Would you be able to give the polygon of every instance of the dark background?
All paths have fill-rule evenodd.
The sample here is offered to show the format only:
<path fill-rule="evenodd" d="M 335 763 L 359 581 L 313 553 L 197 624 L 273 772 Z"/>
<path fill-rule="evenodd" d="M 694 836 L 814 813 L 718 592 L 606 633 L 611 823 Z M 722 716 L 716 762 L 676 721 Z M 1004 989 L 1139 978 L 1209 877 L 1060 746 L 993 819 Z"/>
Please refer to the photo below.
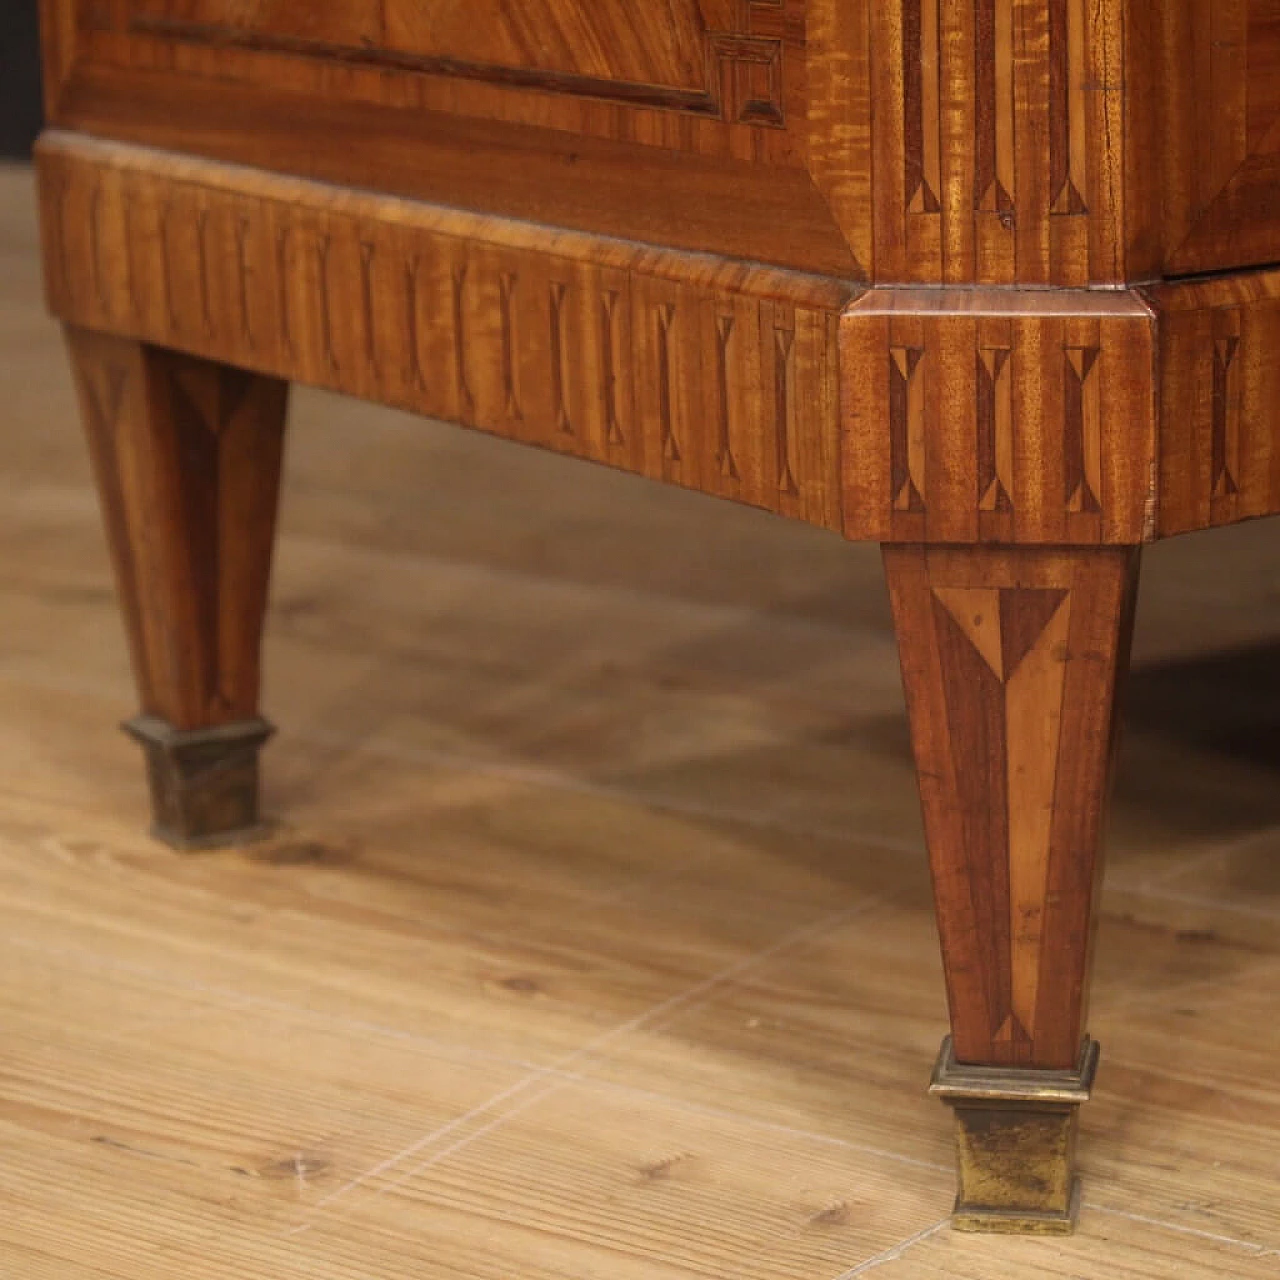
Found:
<path fill-rule="evenodd" d="M 36 6 L 36 0 L 0 0 L 0 156 L 27 157 L 40 125 L 40 85 Z"/>

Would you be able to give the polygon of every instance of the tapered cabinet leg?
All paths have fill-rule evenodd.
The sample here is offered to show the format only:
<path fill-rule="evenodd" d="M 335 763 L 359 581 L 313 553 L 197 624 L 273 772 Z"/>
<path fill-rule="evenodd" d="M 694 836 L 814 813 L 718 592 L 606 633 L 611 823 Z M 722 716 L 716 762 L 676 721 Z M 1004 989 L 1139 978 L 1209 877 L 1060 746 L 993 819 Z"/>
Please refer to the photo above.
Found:
<path fill-rule="evenodd" d="M 1132 548 L 1056 549 L 927 548 L 886 547 L 885 560 L 899 644 L 933 877 L 952 1027 L 936 1066 L 932 1091 L 955 1108 L 960 1182 L 953 1225 L 968 1230 L 1069 1232 L 1076 1214 L 1075 1135 L 1079 1105 L 1087 1099 L 1099 1054 L 1085 1027 L 1095 893 L 1113 748 L 1118 685 L 1127 667 L 1139 556 Z"/>
<path fill-rule="evenodd" d="M 141 714 L 125 727 L 145 748 L 156 835 L 179 848 L 191 848 L 236 842 L 259 832 L 258 751 L 272 731 L 259 712 L 260 650 L 277 511 L 287 393 L 286 383 L 112 336 L 68 328 L 65 335 L 75 373 L 141 701 Z"/>

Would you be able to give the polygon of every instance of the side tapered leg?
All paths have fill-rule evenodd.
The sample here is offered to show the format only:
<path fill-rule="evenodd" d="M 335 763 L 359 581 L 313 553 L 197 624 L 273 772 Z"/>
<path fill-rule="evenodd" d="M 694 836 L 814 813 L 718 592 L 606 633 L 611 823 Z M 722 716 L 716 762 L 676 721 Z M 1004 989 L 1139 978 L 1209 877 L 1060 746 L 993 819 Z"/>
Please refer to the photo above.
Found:
<path fill-rule="evenodd" d="M 145 747 L 156 835 L 181 849 L 232 843 L 259 832 L 258 752 L 273 730 L 259 714 L 260 650 L 276 521 L 288 386 L 283 382 L 118 337 L 68 327 L 66 337 L 80 397 L 141 703 L 141 715 L 124 727 Z"/>
<path fill-rule="evenodd" d="M 1070 1231 L 1075 1212 L 1074 1139 L 1079 1104 L 1087 1099 L 1098 1054 L 1085 1028 L 1095 894 L 1114 742 L 1118 687 L 1127 666 L 1138 569 L 1137 549 L 930 548 L 885 547 L 885 562 L 895 619 L 931 862 L 952 1026 L 935 1071 L 933 1091 L 956 1109 L 960 1183 L 954 1225 L 969 1230 Z"/>

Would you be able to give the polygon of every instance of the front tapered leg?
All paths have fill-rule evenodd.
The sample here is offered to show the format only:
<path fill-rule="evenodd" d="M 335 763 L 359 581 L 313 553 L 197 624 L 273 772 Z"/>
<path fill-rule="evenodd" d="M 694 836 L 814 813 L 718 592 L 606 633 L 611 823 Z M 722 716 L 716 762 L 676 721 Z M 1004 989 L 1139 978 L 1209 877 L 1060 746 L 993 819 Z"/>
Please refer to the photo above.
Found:
<path fill-rule="evenodd" d="M 1070 1230 L 1075 1211 L 1074 1142 L 1078 1106 L 1087 1098 L 1098 1053 L 1085 1030 L 1094 902 L 1114 739 L 1117 687 L 1127 664 L 1139 553 L 1132 548 L 1019 549 L 888 547 L 885 556 L 921 790 L 952 1022 L 935 1074 L 933 1090 L 956 1109 L 960 1183 L 954 1225 L 971 1230 Z"/>
<path fill-rule="evenodd" d="M 178 847 L 189 848 L 234 842 L 259 831 L 258 751 L 272 730 L 259 714 L 260 652 L 277 508 L 288 384 L 116 337 L 68 328 L 66 334 L 90 446 L 141 703 L 141 715 L 125 727 L 145 746 L 156 835 Z"/>

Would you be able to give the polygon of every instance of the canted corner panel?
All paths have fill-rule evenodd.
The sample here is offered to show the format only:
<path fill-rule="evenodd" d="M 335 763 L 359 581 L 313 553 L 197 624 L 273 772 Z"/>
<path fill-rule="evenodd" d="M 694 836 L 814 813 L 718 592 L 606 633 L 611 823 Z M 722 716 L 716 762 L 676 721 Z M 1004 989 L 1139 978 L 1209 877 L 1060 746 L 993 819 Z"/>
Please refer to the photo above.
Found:
<path fill-rule="evenodd" d="M 838 322 L 850 290 L 834 281 L 656 250 L 348 192 L 229 166 L 55 134 L 39 155 L 47 288 L 53 311 L 80 326 L 117 333 L 292 380 L 324 386 L 618 467 L 839 529 Z"/>
<path fill-rule="evenodd" d="M 1125 295 L 1072 292 L 1063 295 L 991 290 L 873 290 L 852 304 L 842 320 L 843 454 L 846 536 L 892 542 L 1088 544 L 1135 544 L 1152 537 L 1155 400 L 1152 320 L 1146 305 Z"/>
<path fill-rule="evenodd" d="M 1280 259 L 1280 227 L 1274 217 L 1280 182 L 1280 7 L 1273 0 L 1191 0 L 1163 7 L 1164 41 L 1172 70 L 1166 79 L 1163 109 L 1166 170 L 1163 181 L 1167 271 L 1171 274 L 1191 274 L 1248 266 L 1264 266 Z"/>
<path fill-rule="evenodd" d="M 1228 524 L 1280 512 L 1280 285 L 1280 270 L 1156 287 L 1150 295 L 1159 316 L 1161 385 L 1159 533 L 1167 535 Z"/>
<path fill-rule="evenodd" d="M 1077 286 L 1122 280 L 1126 271 L 1121 186 L 1117 173 L 1123 163 L 1123 0 L 893 0 L 871 6 L 874 75 L 876 283 L 1017 283 Z"/>

